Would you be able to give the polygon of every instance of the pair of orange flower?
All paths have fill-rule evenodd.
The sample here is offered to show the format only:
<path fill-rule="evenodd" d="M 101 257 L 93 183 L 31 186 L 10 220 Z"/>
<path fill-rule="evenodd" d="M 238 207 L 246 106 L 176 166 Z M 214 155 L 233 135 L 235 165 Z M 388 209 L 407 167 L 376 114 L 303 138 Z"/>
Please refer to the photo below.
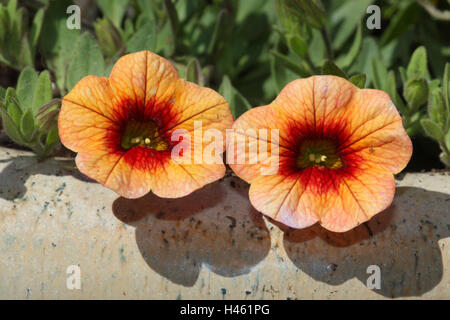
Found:
<path fill-rule="evenodd" d="M 255 143 L 268 138 L 257 135 L 258 129 L 279 129 L 279 151 L 276 157 L 278 171 L 270 175 L 261 175 L 261 163 L 229 164 L 238 176 L 251 184 L 249 193 L 250 201 L 256 209 L 274 219 L 294 228 L 304 228 L 318 222 L 328 230 L 343 232 L 353 228 L 389 206 L 395 193 L 395 182 L 393 176 L 405 167 L 412 155 L 412 144 L 402 125 L 401 117 L 386 93 L 377 90 L 359 89 L 344 79 L 332 76 L 318 76 L 296 80 L 287 85 L 270 105 L 253 108 L 234 121 L 226 100 L 215 91 L 181 79 L 172 65 L 165 59 L 149 51 L 145 51 L 123 56 L 115 65 L 109 78 L 90 76 L 84 78 L 64 97 L 59 118 L 59 132 L 62 143 L 77 153 L 76 162 L 80 171 L 127 198 L 139 198 L 151 191 L 161 197 L 175 198 L 185 196 L 225 175 L 224 163 L 182 163 L 171 157 L 171 151 L 180 140 L 172 141 L 174 130 L 181 129 L 188 135 L 195 133 L 194 121 L 202 121 L 202 129 L 217 129 L 225 135 L 227 129 L 233 128 L 236 136 L 249 129 L 255 129 L 256 135 L 246 135 L 247 142 Z M 257 156 L 259 151 L 247 148 L 246 158 Z M 275 157 L 269 150 L 265 157 Z M 195 140 L 191 148 L 196 151 Z M 223 142 L 221 152 L 227 148 Z"/>

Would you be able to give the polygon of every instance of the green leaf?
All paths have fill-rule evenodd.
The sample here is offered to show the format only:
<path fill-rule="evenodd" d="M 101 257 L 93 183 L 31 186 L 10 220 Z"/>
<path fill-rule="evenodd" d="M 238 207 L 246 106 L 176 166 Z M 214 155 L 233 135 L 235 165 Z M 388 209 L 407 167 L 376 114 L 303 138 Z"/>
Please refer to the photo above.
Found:
<path fill-rule="evenodd" d="M 387 69 L 383 63 L 377 58 L 373 58 L 371 62 L 372 66 L 372 70 L 374 85 L 375 88 L 381 90 L 386 91 L 387 87 L 387 83 L 388 73 Z"/>
<path fill-rule="evenodd" d="M 385 31 L 383 33 L 380 43 L 383 46 L 387 45 L 388 43 L 404 34 L 416 21 L 421 14 L 421 10 L 419 6 L 415 2 L 411 1 L 409 5 L 399 10 L 395 15 Z"/>
<path fill-rule="evenodd" d="M 72 30 L 68 29 L 66 23 L 67 19 L 66 8 L 74 3 L 68 0 L 60 0 L 56 1 L 50 1 L 45 16 L 41 33 L 45 35 L 39 38 L 39 47 L 45 59 L 48 68 L 54 73 L 56 85 L 60 90 L 62 95 L 66 94 L 66 83 L 68 67 L 79 49 L 80 30 L 74 29 Z"/>
<path fill-rule="evenodd" d="M 126 12 L 128 6 L 129 0 L 97 0 L 97 4 L 101 10 L 103 14 L 111 20 L 116 27 L 120 29 L 122 20 Z"/>
<path fill-rule="evenodd" d="M 356 59 L 361 50 L 363 37 L 362 36 L 362 28 L 361 24 L 359 24 L 356 33 L 355 38 L 351 47 L 347 54 L 347 55 L 340 57 L 336 60 L 336 64 L 342 67 L 342 69 L 346 69 L 350 67 Z"/>
<path fill-rule="evenodd" d="M 273 55 L 276 62 L 281 64 L 282 65 L 283 65 L 301 77 L 307 77 L 311 75 L 309 71 L 300 63 L 297 63 L 290 58 L 276 51 L 270 51 Z"/>
<path fill-rule="evenodd" d="M 364 74 L 358 74 L 349 78 L 349 81 L 359 88 L 362 89 L 365 87 L 366 77 L 366 75 Z"/>
<path fill-rule="evenodd" d="M 395 73 L 392 69 L 388 73 L 386 85 L 386 92 L 388 93 L 395 105 L 402 115 L 406 115 L 407 114 L 407 110 L 404 103 L 402 99 L 399 95 L 397 91 L 397 87 Z"/>
<path fill-rule="evenodd" d="M 424 78 L 428 80 L 430 79 L 430 76 L 427 65 L 427 53 L 425 47 L 421 46 L 414 51 L 407 68 L 407 79 L 410 79 L 416 76 L 418 76 Z"/>
<path fill-rule="evenodd" d="M 5 100 L 5 104 L 6 106 L 12 103 L 19 105 L 19 100 L 16 93 L 15 89 L 11 87 L 8 87 L 7 91 L 6 89 Z"/>
<path fill-rule="evenodd" d="M 289 48 L 296 54 L 301 57 L 304 58 L 308 55 L 308 46 L 306 42 L 298 35 L 291 35 L 287 36 Z"/>
<path fill-rule="evenodd" d="M 44 9 L 39 9 L 35 15 L 32 24 L 29 39 L 32 55 L 34 57 L 35 52 L 41 32 L 43 22 L 44 18 L 44 13 L 45 13 Z"/>
<path fill-rule="evenodd" d="M 447 149 L 450 150 L 450 128 L 445 136 L 445 144 Z"/>
<path fill-rule="evenodd" d="M 345 72 L 344 72 L 335 64 L 331 61 L 326 61 L 322 68 L 322 74 L 325 75 L 333 75 L 341 77 L 345 79 L 347 79 Z"/>
<path fill-rule="evenodd" d="M 415 77 L 415 78 L 410 79 L 407 83 L 404 88 L 404 96 L 409 105 L 409 107 L 413 112 L 415 111 L 426 102 L 428 98 L 428 94 L 429 90 L 427 81 L 422 78 Z"/>
<path fill-rule="evenodd" d="M 370 86 L 373 81 L 373 70 L 371 61 L 374 58 L 380 57 L 381 55 L 377 42 L 374 38 L 370 37 L 365 37 L 363 40 L 362 48 L 356 60 L 349 69 L 347 73 L 362 73 L 366 74 L 367 78 L 366 82 L 366 86 Z"/>
<path fill-rule="evenodd" d="M 59 140 L 58 128 L 56 127 L 52 129 L 47 133 L 45 144 L 45 150 L 46 150 L 48 154 L 51 150 Z"/>
<path fill-rule="evenodd" d="M 221 95 L 228 101 L 230 108 L 234 118 L 236 119 L 242 114 L 247 111 L 251 109 L 251 106 L 244 96 L 237 91 L 232 85 L 229 77 L 225 75 L 220 86 L 218 90 Z"/>
<path fill-rule="evenodd" d="M 105 70 L 104 59 L 101 51 L 96 41 L 91 36 L 89 33 L 84 33 L 81 38 L 73 60 L 70 62 L 67 75 L 67 89 L 71 90 L 79 80 L 86 76 L 91 75 L 103 76 Z"/>
<path fill-rule="evenodd" d="M 445 69 L 444 71 L 443 84 L 442 82 L 444 100 L 446 104 L 447 108 L 447 111 L 450 115 L 450 63 L 446 63 Z"/>
<path fill-rule="evenodd" d="M 24 111 L 27 109 L 32 108 L 33 103 L 33 99 L 36 89 L 38 79 L 38 75 L 36 71 L 31 67 L 26 67 L 21 73 L 18 80 L 16 92 L 19 100 L 20 106 Z"/>
<path fill-rule="evenodd" d="M 290 24 L 294 21 L 299 21 L 299 23 L 305 22 L 309 25 L 314 28 L 320 29 L 324 27 L 325 23 L 325 12 L 322 6 L 319 1 L 313 0 L 277 0 L 279 16 L 280 20 L 290 20 L 283 24 Z"/>
<path fill-rule="evenodd" d="M 361 22 L 361 20 L 366 21 L 365 17 L 367 8 L 373 1 L 369 0 L 360 0 L 356 1 L 342 1 L 343 4 L 331 15 L 331 27 L 336 30 L 336 34 L 333 37 L 333 47 L 336 49 L 340 49 L 350 38 L 358 26 Z"/>
<path fill-rule="evenodd" d="M 429 95 L 428 106 L 428 114 L 431 120 L 437 123 L 440 127 L 444 128 L 446 124 L 447 118 L 448 117 L 446 108 L 445 106 L 441 88 L 440 87 L 432 89 Z"/>
<path fill-rule="evenodd" d="M 221 37 L 220 38 L 221 30 L 227 29 L 225 20 L 226 11 L 227 10 L 223 9 L 219 11 L 216 22 L 215 23 L 212 35 L 210 38 L 210 41 L 208 45 L 207 51 L 206 51 L 208 55 L 212 55 L 217 48 Z"/>
<path fill-rule="evenodd" d="M 122 42 L 119 31 L 117 29 L 106 17 L 102 19 L 98 19 L 94 24 L 95 32 L 99 44 L 103 52 L 107 58 L 111 58 L 117 54 L 122 46 Z"/>
<path fill-rule="evenodd" d="M 33 115 L 36 115 L 41 107 L 52 99 L 52 91 L 50 75 L 48 71 L 45 71 L 40 74 L 36 84 L 36 86 L 33 99 L 32 108 Z"/>
<path fill-rule="evenodd" d="M 7 112 L 4 108 L 0 108 L 1 120 L 2 120 L 3 128 L 8 137 L 14 142 L 20 145 L 24 145 L 25 143 L 22 138 L 18 128 Z"/>
<path fill-rule="evenodd" d="M 7 111 L 9 115 L 13 121 L 16 125 L 18 128 L 20 125 L 20 123 L 22 115 L 22 111 L 19 106 L 14 102 L 12 102 L 7 105 Z"/>
<path fill-rule="evenodd" d="M 21 120 L 20 127 L 20 131 L 25 141 L 29 142 L 32 140 L 34 132 L 35 127 L 34 122 L 34 118 L 31 110 L 29 109 L 23 113 Z"/>
<path fill-rule="evenodd" d="M 405 85 L 408 79 L 407 78 L 406 70 L 402 65 L 400 68 L 399 66 L 399 71 L 402 83 Z"/>
<path fill-rule="evenodd" d="M 444 141 L 444 134 L 442 130 L 437 123 L 429 119 L 422 119 L 420 122 L 424 130 L 427 135 L 433 138 L 440 143 Z"/>
<path fill-rule="evenodd" d="M 34 65 L 33 58 L 33 54 L 27 38 L 23 38 L 21 42 L 21 49 L 19 57 L 19 59 L 21 66 L 32 66 Z"/>
<path fill-rule="evenodd" d="M 155 27 L 155 25 L 150 22 L 147 22 L 140 27 L 127 42 L 126 45 L 127 52 L 131 53 L 140 51 L 144 50 L 157 51 L 157 47 L 158 41 L 157 33 Z"/>

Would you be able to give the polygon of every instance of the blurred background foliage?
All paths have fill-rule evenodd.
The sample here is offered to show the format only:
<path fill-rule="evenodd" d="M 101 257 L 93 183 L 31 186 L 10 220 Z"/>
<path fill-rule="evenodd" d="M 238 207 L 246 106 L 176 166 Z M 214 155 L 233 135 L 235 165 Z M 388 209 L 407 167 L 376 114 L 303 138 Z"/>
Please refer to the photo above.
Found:
<path fill-rule="evenodd" d="M 171 61 L 185 79 L 216 89 L 229 101 L 235 118 L 252 107 L 270 103 L 287 83 L 297 78 L 320 74 L 332 74 L 347 78 L 359 87 L 380 89 L 388 92 L 402 115 L 408 132 L 413 139 L 415 150 L 410 170 L 432 169 L 450 165 L 450 124 L 449 83 L 450 37 L 448 32 L 450 20 L 450 0 L 165 0 L 0 0 L 0 107 L 3 129 L 13 143 L 33 149 L 42 158 L 59 150 L 56 122 L 60 100 L 81 78 L 89 74 L 108 76 L 114 63 L 124 54 L 146 49 L 158 53 Z M 380 29 L 368 29 L 367 23 L 374 13 L 367 8 L 376 4 L 381 10 Z M 66 23 L 76 24 L 74 4 L 79 6 L 81 15 L 80 29 L 69 29 Z"/>

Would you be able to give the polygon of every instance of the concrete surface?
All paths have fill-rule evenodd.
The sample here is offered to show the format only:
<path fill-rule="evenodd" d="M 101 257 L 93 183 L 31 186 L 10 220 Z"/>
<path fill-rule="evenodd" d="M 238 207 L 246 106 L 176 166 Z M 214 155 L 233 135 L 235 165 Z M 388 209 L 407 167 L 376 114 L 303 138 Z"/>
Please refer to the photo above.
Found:
<path fill-rule="evenodd" d="M 316 226 L 303 230 L 283 230 L 252 209 L 247 197 L 248 185 L 236 178 L 227 178 L 179 200 L 160 199 L 152 195 L 134 201 L 120 198 L 113 192 L 70 171 L 65 171 L 55 159 L 40 163 L 28 153 L 2 148 L 0 152 L 0 299 L 7 299 L 113 299 L 351 299 L 409 298 L 413 297 L 450 299 L 450 174 L 407 174 L 399 183 L 393 206 L 366 224 L 344 234 L 328 232 Z M 78 265 L 81 271 L 81 290 L 68 290 L 66 269 L 71 265 Z M 381 272 L 381 288 L 371 290 L 366 285 L 369 265 L 378 265 Z"/>

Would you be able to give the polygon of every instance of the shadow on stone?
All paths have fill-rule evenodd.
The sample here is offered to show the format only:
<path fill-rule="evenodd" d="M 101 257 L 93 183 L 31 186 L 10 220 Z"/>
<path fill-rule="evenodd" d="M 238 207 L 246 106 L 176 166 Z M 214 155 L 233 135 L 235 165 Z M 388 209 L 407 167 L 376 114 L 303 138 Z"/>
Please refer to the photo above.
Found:
<path fill-rule="evenodd" d="M 34 156 L 28 155 L 30 156 L 18 156 L 7 159 L 0 160 L 0 164 L 7 163 L 7 164 L 0 173 L 0 198 L 11 201 L 12 200 L 22 198 L 25 194 L 27 190 L 25 184 L 28 178 L 33 175 L 38 174 L 60 176 L 70 175 L 83 181 L 90 182 L 95 182 L 84 175 L 77 170 L 69 170 L 68 167 L 73 166 L 73 160 L 67 159 L 62 159 L 60 160 L 52 158 L 41 160 Z"/>
<path fill-rule="evenodd" d="M 197 281 L 202 265 L 206 266 L 215 273 L 227 277 L 231 277 L 248 273 L 251 269 L 266 257 L 270 248 L 270 236 L 261 215 L 251 207 L 247 199 L 248 185 L 238 179 L 228 179 L 213 183 L 185 197 L 177 199 L 163 199 L 151 194 L 139 199 L 133 200 L 118 198 L 113 204 L 113 212 L 119 220 L 136 227 L 136 240 L 139 248 L 146 262 L 154 271 L 175 283 L 187 286 L 193 286 Z"/>
<path fill-rule="evenodd" d="M 286 229 L 284 237 L 284 244 L 287 254 L 297 267 L 316 280 L 333 285 L 339 285 L 356 276 L 365 286 L 370 274 L 366 272 L 369 265 L 378 265 L 381 270 L 381 289 L 374 289 L 374 291 L 387 297 L 398 297 L 419 296 L 431 290 L 441 281 L 443 274 L 443 266 L 441 250 L 437 241 L 450 236 L 450 195 L 411 187 L 398 187 L 393 205 L 385 211 L 377 215 L 368 222 L 346 233 L 336 233 L 330 232 L 317 225 L 302 230 Z"/>

